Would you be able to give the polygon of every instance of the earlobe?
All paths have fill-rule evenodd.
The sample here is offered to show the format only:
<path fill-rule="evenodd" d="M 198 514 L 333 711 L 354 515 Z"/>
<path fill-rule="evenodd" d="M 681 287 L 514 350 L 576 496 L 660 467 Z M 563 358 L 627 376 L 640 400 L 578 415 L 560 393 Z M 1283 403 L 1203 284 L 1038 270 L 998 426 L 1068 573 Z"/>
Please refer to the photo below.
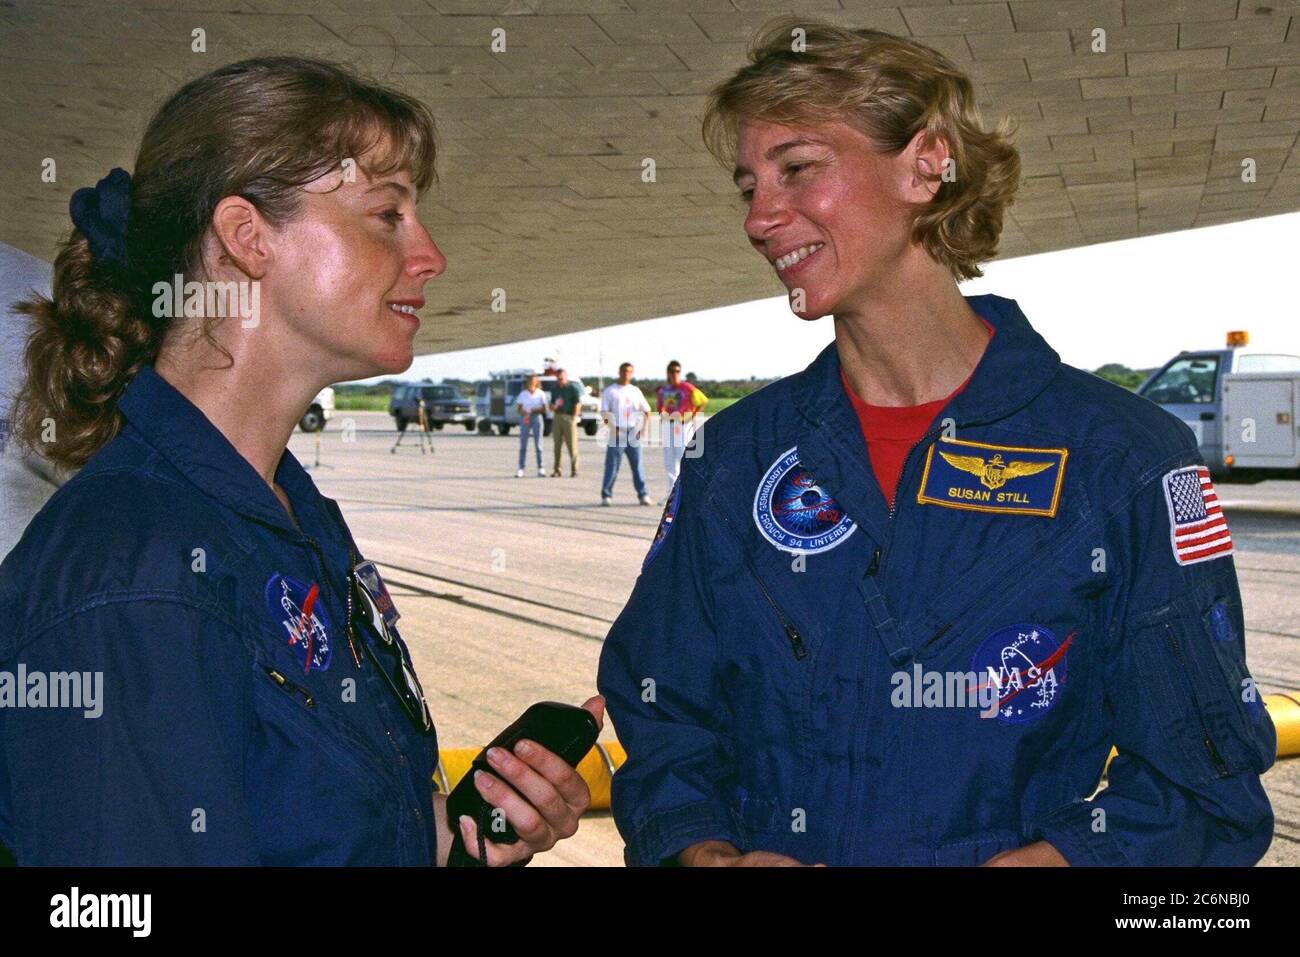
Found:
<path fill-rule="evenodd" d="M 252 279 L 260 279 L 265 272 L 270 255 L 266 223 L 257 208 L 242 196 L 228 196 L 221 200 L 214 211 L 212 221 L 212 229 L 223 259 L 228 260 Z"/>

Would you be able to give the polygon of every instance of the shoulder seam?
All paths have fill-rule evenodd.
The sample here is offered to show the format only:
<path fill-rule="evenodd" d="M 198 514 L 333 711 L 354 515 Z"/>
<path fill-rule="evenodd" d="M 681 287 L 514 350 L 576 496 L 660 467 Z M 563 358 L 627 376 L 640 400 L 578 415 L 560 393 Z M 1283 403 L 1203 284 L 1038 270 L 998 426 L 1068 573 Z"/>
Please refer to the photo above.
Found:
<path fill-rule="evenodd" d="M 29 628 L 21 629 L 13 646 L 16 653 L 36 640 L 47 631 L 85 612 L 115 604 L 143 601 L 181 605 L 209 615 L 215 620 L 237 632 L 240 626 L 236 620 L 226 615 L 218 602 L 198 599 L 191 595 L 174 590 L 134 589 L 118 589 L 98 592 L 84 598 L 72 607 L 61 610 Z"/>

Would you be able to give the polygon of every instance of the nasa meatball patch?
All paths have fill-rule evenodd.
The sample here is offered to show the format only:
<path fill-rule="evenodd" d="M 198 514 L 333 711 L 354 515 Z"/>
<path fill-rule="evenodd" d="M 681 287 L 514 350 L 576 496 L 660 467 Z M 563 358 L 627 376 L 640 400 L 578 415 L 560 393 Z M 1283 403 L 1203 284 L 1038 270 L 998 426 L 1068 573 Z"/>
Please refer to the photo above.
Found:
<path fill-rule="evenodd" d="M 753 511 L 755 525 L 766 540 L 779 549 L 792 553 L 813 554 L 826 551 L 842 543 L 856 530 L 856 525 L 831 496 L 800 463 L 796 447 L 782 454 L 764 474 L 756 490 Z"/>
<path fill-rule="evenodd" d="M 985 639 L 973 655 L 971 669 L 976 675 L 981 688 L 991 684 L 996 690 L 998 705 L 997 720 L 1003 724 L 1024 724 L 1040 718 L 1054 706 L 1067 677 L 1067 653 L 1074 636 L 1070 635 L 1062 642 L 1047 628 L 1036 625 L 1016 625 L 999 629 Z"/>
<path fill-rule="evenodd" d="M 267 580 L 264 597 L 272 618 L 284 628 L 283 636 L 305 673 L 328 670 L 332 654 L 327 615 L 318 585 L 314 583 L 308 585 L 292 577 L 276 573 Z"/>

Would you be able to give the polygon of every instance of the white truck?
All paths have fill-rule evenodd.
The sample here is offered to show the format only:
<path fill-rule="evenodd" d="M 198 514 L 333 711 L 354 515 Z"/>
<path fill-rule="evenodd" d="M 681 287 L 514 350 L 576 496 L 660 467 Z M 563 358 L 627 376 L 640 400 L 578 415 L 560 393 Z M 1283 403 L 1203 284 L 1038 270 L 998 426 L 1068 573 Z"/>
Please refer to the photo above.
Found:
<path fill-rule="evenodd" d="M 512 428 L 520 424 L 521 418 L 515 404 L 519 394 L 524 388 L 529 376 L 535 374 L 539 376 L 540 388 L 547 392 L 552 401 L 557 383 L 554 375 L 547 372 L 538 373 L 530 369 L 511 369 L 489 372 L 490 378 L 476 382 L 476 403 L 477 427 L 480 434 L 489 434 L 494 426 L 500 435 L 507 435 Z M 576 385 L 582 397 L 579 424 L 588 436 L 595 436 L 601 423 L 598 397 L 579 379 L 570 376 L 569 382 Z M 550 436 L 553 422 L 551 414 L 544 417 L 543 434 Z"/>
<path fill-rule="evenodd" d="M 1230 332 L 1224 349 L 1180 353 L 1158 370 L 1137 391 L 1181 419 L 1196 433 L 1202 457 L 1218 482 L 1251 482 L 1280 478 L 1300 480 L 1300 355 L 1260 351 L 1249 348 L 1246 332 Z"/>

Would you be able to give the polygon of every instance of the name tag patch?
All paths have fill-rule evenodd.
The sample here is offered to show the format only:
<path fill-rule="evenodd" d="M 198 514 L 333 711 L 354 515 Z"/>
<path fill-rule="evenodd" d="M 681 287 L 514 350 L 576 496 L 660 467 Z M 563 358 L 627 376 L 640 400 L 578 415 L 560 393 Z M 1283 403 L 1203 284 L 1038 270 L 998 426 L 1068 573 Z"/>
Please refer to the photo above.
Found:
<path fill-rule="evenodd" d="M 917 499 L 918 503 L 975 511 L 1055 517 L 1058 508 L 1068 450 L 1058 449 L 1004 446 L 960 440 L 938 439 L 927 451 L 924 471 Z"/>
<path fill-rule="evenodd" d="M 391 629 L 399 618 L 401 617 L 375 564 L 371 561 L 365 560 L 355 565 L 354 572 L 358 583 L 367 593 L 382 617 L 386 625 Z"/>

